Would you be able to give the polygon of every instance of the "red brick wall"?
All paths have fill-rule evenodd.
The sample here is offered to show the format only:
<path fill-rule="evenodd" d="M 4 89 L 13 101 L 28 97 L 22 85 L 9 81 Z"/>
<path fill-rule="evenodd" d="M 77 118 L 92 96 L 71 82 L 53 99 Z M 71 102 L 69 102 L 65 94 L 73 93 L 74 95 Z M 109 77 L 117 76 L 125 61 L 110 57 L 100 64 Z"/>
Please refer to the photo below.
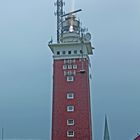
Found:
<path fill-rule="evenodd" d="M 76 63 L 78 67 L 76 70 L 76 74 L 74 77 L 74 81 L 72 82 L 67 82 L 66 77 L 65 75 L 64 77 L 64 69 L 63 71 L 64 60 L 55 60 L 53 66 L 54 71 L 53 74 L 53 101 L 52 122 L 52 140 L 70 140 L 68 139 L 75 140 L 91 140 L 92 138 L 91 121 L 90 100 L 90 92 L 89 81 L 88 64 L 88 60 L 82 61 L 78 59 L 76 59 L 75 65 Z M 70 100 L 69 101 L 66 97 L 68 91 L 71 91 L 75 93 L 74 99 Z M 67 135 L 67 130 L 71 130 L 71 129 L 75 131 L 75 136 L 72 138 L 68 138 Z M 74 105 L 75 107 L 75 111 L 73 112 L 67 112 L 66 108 L 67 106 L 68 105 Z M 73 126 L 67 126 L 67 119 L 74 119 L 75 121 L 75 125 Z M 84 65 L 85 73 L 80 73 L 82 62 Z M 75 70 L 70 70 L 73 71 Z"/>

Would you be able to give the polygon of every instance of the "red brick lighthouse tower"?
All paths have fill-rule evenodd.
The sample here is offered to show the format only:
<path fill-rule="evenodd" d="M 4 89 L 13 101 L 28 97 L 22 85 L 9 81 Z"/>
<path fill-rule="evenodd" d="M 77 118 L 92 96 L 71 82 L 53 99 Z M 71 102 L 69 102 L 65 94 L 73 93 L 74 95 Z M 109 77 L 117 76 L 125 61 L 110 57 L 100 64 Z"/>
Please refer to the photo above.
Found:
<path fill-rule="evenodd" d="M 76 18 L 74 14 L 79 10 L 72 12 L 63 16 L 64 19 L 62 23 L 62 30 L 61 34 L 60 39 L 57 43 L 50 43 L 49 46 L 53 54 L 53 93 L 52 116 L 52 140 L 92 140 L 92 128 L 91 117 L 90 98 L 90 94 L 89 71 L 89 55 L 93 55 L 93 49 L 91 45 L 90 39 L 91 37 L 89 33 L 81 32 L 80 22 Z"/>

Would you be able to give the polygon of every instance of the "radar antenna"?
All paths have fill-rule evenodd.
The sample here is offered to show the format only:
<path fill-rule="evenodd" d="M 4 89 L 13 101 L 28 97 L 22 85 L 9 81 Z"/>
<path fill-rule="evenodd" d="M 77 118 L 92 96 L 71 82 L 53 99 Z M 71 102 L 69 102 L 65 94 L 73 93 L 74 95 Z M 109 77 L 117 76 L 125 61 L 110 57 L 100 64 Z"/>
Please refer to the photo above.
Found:
<path fill-rule="evenodd" d="M 82 9 L 78 9 L 78 10 L 73 11 L 66 14 L 62 15 L 62 17 L 74 14 L 75 13 L 82 11 Z"/>

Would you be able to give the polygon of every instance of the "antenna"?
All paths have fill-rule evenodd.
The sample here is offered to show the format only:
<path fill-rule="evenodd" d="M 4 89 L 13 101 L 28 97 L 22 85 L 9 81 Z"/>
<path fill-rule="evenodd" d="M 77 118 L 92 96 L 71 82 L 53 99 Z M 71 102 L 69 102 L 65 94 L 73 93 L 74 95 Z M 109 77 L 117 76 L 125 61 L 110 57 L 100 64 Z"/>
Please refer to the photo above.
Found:
<path fill-rule="evenodd" d="M 82 11 L 82 9 L 78 9 L 78 10 L 73 11 L 66 14 L 62 15 L 62 17 L 74 14 L 75 13 Z"/>
<path fill-rule="evenodd" d="M 63 0 L 56 0 L 58 1 L 54 4 L 57 6 L 56 17 L 57 15 L 57 43 L 60 43 L 60 39 L 62 31 L 62 25 L 63 19 L 62 15 L 64 14 L 63 8 L 64 4 Z"/>

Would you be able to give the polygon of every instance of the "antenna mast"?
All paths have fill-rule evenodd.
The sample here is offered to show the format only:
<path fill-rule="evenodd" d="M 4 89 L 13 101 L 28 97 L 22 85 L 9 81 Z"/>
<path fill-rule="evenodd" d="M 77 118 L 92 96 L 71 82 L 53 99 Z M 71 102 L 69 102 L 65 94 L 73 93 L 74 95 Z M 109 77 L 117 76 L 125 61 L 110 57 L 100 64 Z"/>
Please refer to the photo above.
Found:
<path fill-rule="evenodd" d="M 62 15 L 64 14 L 63 8 L 64 4 L 63 0 L 56 0 L 58 1 L 54 4 L 57 6 L 56 17 L 57 15 L 57 43 L 60 43 L 60 39 L 62 32 L 62 25 L 63 19 Z"/>

